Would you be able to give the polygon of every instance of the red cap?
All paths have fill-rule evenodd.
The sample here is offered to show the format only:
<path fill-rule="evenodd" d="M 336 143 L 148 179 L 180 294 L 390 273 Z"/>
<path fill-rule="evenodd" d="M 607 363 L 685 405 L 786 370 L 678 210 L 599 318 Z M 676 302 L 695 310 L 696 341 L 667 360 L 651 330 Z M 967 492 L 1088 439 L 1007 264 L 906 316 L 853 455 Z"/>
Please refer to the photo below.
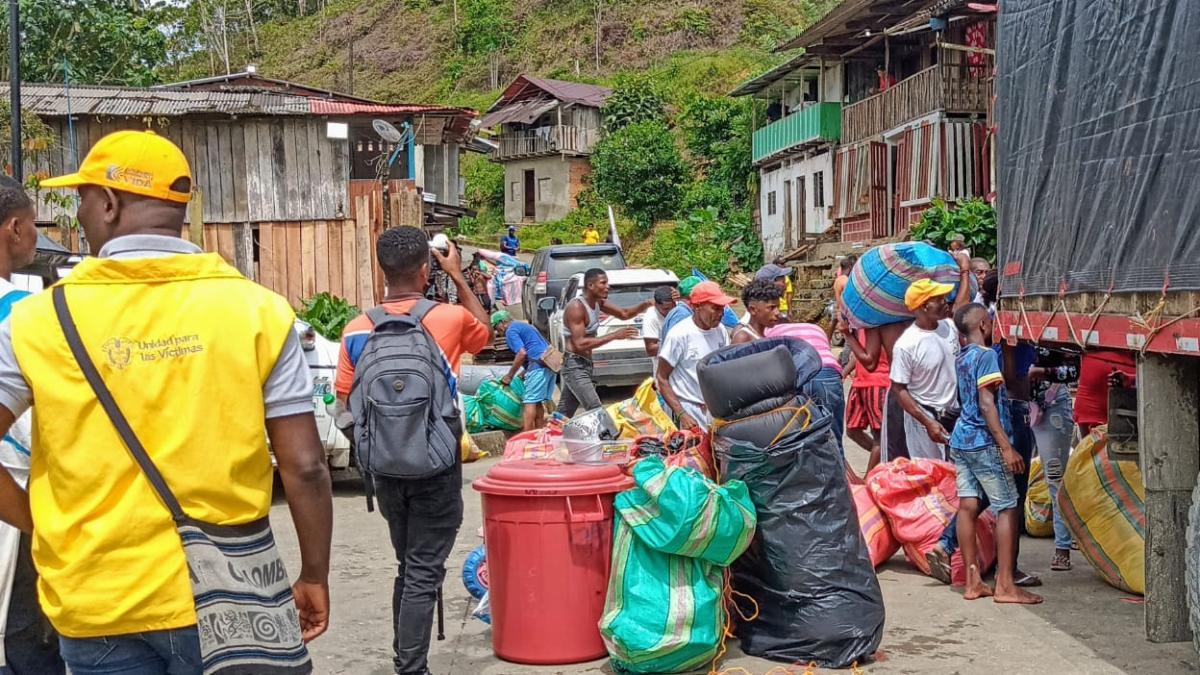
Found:
<path fill-rule="evenodd" d="M 717 283 L 712 281 L 706 281 L 698 284 L 693 288 L 688 298 L 689 303 L 693 305 L 706 304 L 711 304 L 721 306 L 727 306 L 736 302 L 736 299 L 725 294 Z"/>

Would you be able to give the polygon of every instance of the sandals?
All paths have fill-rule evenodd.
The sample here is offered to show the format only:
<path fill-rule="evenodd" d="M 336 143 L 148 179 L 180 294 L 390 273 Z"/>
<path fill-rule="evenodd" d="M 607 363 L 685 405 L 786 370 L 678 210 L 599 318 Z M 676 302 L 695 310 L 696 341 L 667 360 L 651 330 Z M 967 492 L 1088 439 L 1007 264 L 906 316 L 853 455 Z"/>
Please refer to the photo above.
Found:
<path fill-rule="evenodd" d="M 925 557 L 930 569 L 929 575 L 945 584 L 952 585 L 951 574 L 951 563 L 949 555 L 940 546 L 936 546 L 925 554 Z"/>
<path fill-rule="evenodd" d="M 1035 575 L 1023 572 L 1018 569 L 1015 576 L 1014 585 L 1018 587 L 1039 587 L 1043 585 L 1041 578 Z"/>
<path fill-rule="evenodd" d="M 1070 558 L 1070 551 L 1060 549 L 1055 551 L 1050 568 L 1053 571 L 1068 571 L 1072 569 L 1072 564 Z"/>

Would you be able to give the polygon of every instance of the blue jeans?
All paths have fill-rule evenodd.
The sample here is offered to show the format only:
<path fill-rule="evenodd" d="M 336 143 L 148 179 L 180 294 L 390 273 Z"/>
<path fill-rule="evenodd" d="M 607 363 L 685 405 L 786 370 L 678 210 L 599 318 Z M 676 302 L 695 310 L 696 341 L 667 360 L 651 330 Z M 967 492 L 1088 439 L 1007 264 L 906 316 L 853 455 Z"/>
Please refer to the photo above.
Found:
<path fill-rule="evenodd" d="M 1038 454 L 1042 461 L 1044 474 L 1052 501 L 1055 548 L 1062 550 L 1070 549 L 1073 540 L 1059 509 L 1058 496 L 1067 462 L 1070 454 L 1073 431 L 1072 402 L 1065 385 L 1055 384 L 1046 392 L 1046 399 L 1037 423 L 1033 428 Z"/>
<path fill-rule="evenodd" d="M 61 655 L 73 675 L 199 675 L 203 672 L 197 627 L 191 627 L 110 637 L 88 638 L 71 638 L 60 636 Z"/>
<path fill-rule="evenodd" d="M 967 450 L 954 448 L 950 451 L 956 467 L 956 486 L 959 499 L 971 498 L 979 499 L 985 496 L 997 512 L 1017 508 L 1021 504 L 1017 487 L 1013 475 L 1004 464 L 999 447 L 994 444 L 982 448 Z"/>
<path fill-rule="evenodd" d="M 1015 450 L 1021 457 L 1027 469 L 1022 473 L 1013 475 L 1018 497 L 1018 506 L 1023 508 L 1028 490 L 1029 476 L 1028 467 L 1032 460 L 1035 443 L 1034 436 L 1030 422 L 1030 403 L 1027 401 L 1009 400 L 1009 405 L 1012 428 L 1012 443 Z M 1019 520 L 1019 534 L 1026 534 L 1025 521 L 1022 516 Z"/>
<path fill-rule="evenodd" d="M 804 392 L 830 413 L 832 417 L 832 429 L 839 448 L 843 446 L 845 404 L 841 375 L 834 369 L 826 366 L 804 385 Z"/>

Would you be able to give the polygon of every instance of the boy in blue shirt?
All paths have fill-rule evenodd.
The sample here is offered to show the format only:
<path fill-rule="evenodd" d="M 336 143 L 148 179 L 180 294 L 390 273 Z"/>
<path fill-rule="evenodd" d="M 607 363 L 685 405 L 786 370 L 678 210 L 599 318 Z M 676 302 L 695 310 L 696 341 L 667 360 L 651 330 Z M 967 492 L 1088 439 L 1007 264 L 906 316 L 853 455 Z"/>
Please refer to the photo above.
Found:
<path fill-rule="evenodd" d="M 507 386 L 520 369 L 524 366 L 523 432 L 539 428 L 544 424 L 545 402 L 552 399 L 556 381 L 556 373 L 541 361 L 550 345 L 533 326 L 525 322 L 514 321 L 508 311 L 500 310 L 493 313 L 490 318 L 492 328 L 505 338 L 507 346 L 515 355 L 512 367 L 500 382 Z"/>
<path fill-rule="evenodd" d="M 957 473 L 957 490 L 960 503 L 957 520 L 957 534 L 967 571 L 964 599 L 971 600 L 992 595 L 996 603 L 1036 604 L 1042 602 L 1042 597 L 1015 586 L 1014 578 L 1019 530 L 1020 502 L 1014 476 L 1025 471 L 1024 461 L 1016 451 L 1010 439 L 1012 432 L 1003 377 L 996 353 L 986 345 L 992 333 L 992 325 L 986 307 L 972 302 L 955 313 L 955 322 L 963 345 L 955 364 L 961 413 L 949 442 Z M 979 567 L 975 528 L 982 497 L 986 497 L 998 515 L 996 536 L 998 552 L 995 591 L 982 581 Z"/>

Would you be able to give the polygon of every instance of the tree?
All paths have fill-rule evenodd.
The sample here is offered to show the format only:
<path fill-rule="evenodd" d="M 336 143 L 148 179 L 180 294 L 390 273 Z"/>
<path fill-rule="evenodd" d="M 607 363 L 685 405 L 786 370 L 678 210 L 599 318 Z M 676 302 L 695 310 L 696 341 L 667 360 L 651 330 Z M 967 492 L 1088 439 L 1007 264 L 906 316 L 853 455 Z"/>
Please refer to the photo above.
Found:
<path fill-rule="evenodd" d="M 662 121 L 666 119 L 666 101 L 651 80 L 643 75 L 626 75 L 619 78 L 612 94 L 601 110 L 604 121 L 604 126 L 607 131 L 612 132 L 633 124 L 646 121 Z"/>
<path fill-rule="evenodd" d="M 652 120 L 635 123 L 604 136 L 594 149 L 591 161 L 593 166 L 592 185 L 602 199 L 622 206 L 628 215 L 644 229 L 649 229 L 655 221 L 675 215 L 685 187 L 691 181 L 691 175 L 676 146 L 672 134 L 664 122 Z"/>
<path fill-rule="evenodd" d="M 471 56 L 482 56 L 488 60 L 491 89 L 497 89 L 500 85 L 499 65 L 503 50 L 510 46 L 515 29 L 512 19 L 512 8 L 507 0 L 464 0 L 462 4 L 463 14 L 463 21 L 459 35 L 459 45 L 464 54 Z"/>
<path fill-rule="evenodd" d="M 752 121 L 753 102 L 745 99 L 739 100 L 698 95 L 687 102 L 677 118 L 686 149 L 697 170 L 711 186 L 711 190 L 727 194 L 731 207 L 740 208 L 748 204 L 756 177 L 751 156 L 753 126 Z M 694 206 L 724 206 L 720 204 L 697 204 Z"/>
<path fill-rule="evenodd" d="M 76 83 L 144 86 L 156 83 L 154 68 L 166 59 L 167 36 L 160 29 L 160 14 L 155 2 L 145 0 L 20 0 L 22 30 L 21 57 L 22 80 L 36 82 L 64 82 L 64 69 L 69 70 L 71 81 Z M 0 31 L 7 47 L 8 20 L 6 11 L 0 11 Z M 9 78 L 6 65 L 3 78 Z"/>

